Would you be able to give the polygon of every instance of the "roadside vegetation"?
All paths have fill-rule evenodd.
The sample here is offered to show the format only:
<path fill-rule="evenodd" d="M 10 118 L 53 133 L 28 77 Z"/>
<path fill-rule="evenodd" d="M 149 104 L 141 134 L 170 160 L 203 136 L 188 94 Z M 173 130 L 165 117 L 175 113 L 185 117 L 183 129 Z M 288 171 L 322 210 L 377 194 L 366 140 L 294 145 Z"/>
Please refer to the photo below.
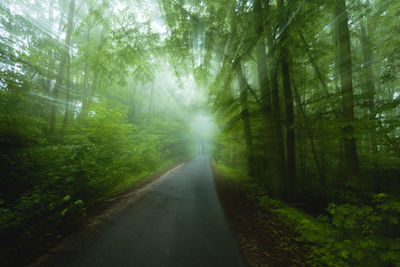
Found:
<path fill-rule="evenodd" d="M 88 209 L 100 201 L 170 164 L 200 153 L 210 153 L 213 164 L 252 199 L 297 228 L 299 242 L 307 243 L 311 249 L 309 265 L 348 266 L 400 266 L 400 86 L 400 25 L 398 21 L 400 2 L 396 0 L 289 0 L 244 1 L 181 0 L 103 1 L 4 0 L 0 4 L 0 221 L 1 257 L 7 260 L 21 256 L 20 244 L 35 244 L 47 239 L 56 239 L 81 221 Z M 212 114 L 214 125 L 206 115 Z M 199 127 L 200 121 L 208 122 Z"/>
<path fill-rule="evenodd" d="M 167 24 L 177 33 L 173 42 L 183 44 L 187 38 L 196 44 L 182 48 L 192 60 L 197 80 L 208 90 L 208 99 L 220 131 L 216 135 L 211 152 L 214 164 L 229 172 L 248 193 L 272 210 L 296 224 L 302 240 L 311 244 L 313 249 L 309 264 L 336 266 L 398 266 L 400 261 L 400 205 L 399 102 L 399 45 L 397 17 L 400 9 L 398 1 L 343 0 L 321 1 L 265 1 L 201 1 L 183 5 L 170 1 L 162 1 L 165 14 L 175 14 L 166 17 Z"/>
<path fill-rule="evenodd" d="M 400 8 L 396 1 L 255 1 L 250 4 L 238 1 L 231 5 L 229 0 L 223 5 L 212 2 L 192 16 L 213 22 L 214 27 L 205 27 L 205 36 L 212 36 L 214 48 L 206 58 L 200 70 L 216 69 L 217 76 L 200 75 L 209 85 L 209 101 L 220 129 L 215 139 L 212 154 L 214 165 L 228 177 L 232 178 L 248 195 L 295 227 L 300 235 L 297 239 L 311 245 L 310 265 L 345 266 L 399 266 L 400 244 L 400 179 L 398 144 L 399 137 L 398 124 L 399 76 L 393 72 L 400 62 L 396 52 L 399 48 L 398 39 L 394 34 L 398 28 L 395 17 Z M 220 10 L 216 14 L 210 10 Z"/>
<path fill-rule="evenodd" d="M 186 159 L 193 154 L 192 143 L 194 138 L 190 131 L 191 99 L 175 88 L 176 81 L 170 66 L 164 59 L 162 65 L 154 59 L 154 51 L 160 48 L 160 36 L 152 31 L 148 24 L 135 21 L 131 10 L 117 12 L 111 3 L 95 1 L 1 1 L 0 6 L 0 205 L 0 251 L 2 263 L 13 265 L 28 258 L 49 243 L 60 241 L 63 236 L 82 223 L 88 210 L 109 196 L 176 162 Z M 149 16 L 149 10 L 142 10 L 144 16 Z"/>

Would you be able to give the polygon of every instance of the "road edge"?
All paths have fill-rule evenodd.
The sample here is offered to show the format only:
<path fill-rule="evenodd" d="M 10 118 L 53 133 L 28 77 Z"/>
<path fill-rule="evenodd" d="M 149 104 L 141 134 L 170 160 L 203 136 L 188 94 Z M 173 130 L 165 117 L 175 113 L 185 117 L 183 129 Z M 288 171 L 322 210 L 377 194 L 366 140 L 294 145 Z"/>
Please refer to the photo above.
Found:
<path fill-rule="evenodd" d="M 26 265 L 30 267 L 47 266 L 46 263 L 51 259 L 52 255 L 65 252 L 64 249 L 68 244 L 85 236 L 94 233 L 97 227 L 102 223 L 108 221 L 107 218 L 125 206 L 128 201 L 136 201 L 136 200 L 160 181 L 184 165 L 187 161 L 180 161 L 172 164 L 159 171 L 149 175 L 140 182 L 127 187 L 101 201 L 95 206 L 88 211 L 82 224 L 79 225 L 77 229 L 60 238 L 59 242 L 52 244 L 47 244 L 49 247 L 43 252 Z"/>

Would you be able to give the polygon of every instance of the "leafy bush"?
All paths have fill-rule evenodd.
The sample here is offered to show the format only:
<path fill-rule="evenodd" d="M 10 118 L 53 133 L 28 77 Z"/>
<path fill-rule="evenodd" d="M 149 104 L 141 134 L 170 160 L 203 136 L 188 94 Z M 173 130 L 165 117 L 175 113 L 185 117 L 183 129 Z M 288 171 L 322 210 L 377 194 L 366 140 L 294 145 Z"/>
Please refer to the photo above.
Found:
<path fill-rule="evenodd" d="M 308 259 L 310 266 L 330 266 L 334 267 L 353 266 L 400 266 L 400 202 L 391 196 L 383 193 L 373 195 L 363 204 L 357 205 L 346 203 L 340 204 L 330 203 L 325 213 L 314 217 L 278 199 L 268 197 L 265 187 L 256 180 L 248 178 L 244 172 L 237 169 L 232 169 L 222 164 L 213 162 L 214 166 L 242 188 L 249 198 L 259 201 L 260 205 L 275 213 L 289 225 L 294 225 L 299 235 L 298 240 L 310 246 L 312 253 Z"/>
<path fill-rule="evenodd" d="M 399 236 L 400 230 L 399 222 L 400 214 L 400 202 L 394 200 L 384 194 L 374 195 L 370 205 L 357 206 L 348 204 L 344 204 L 338 205 L 334 203 L 330 203 L 328 209 L 329 215 L 321 215 L 315 218 L 299 210 L 289 206 L 277 200 L 273 200 L 265 196 L 261 199 L 261 203 L 279 214 L 290 222 L 295 224 L 300 235 L 299 240 L 310 243 L 313 253 L 310 259 L 310 264 L 314 265 L 339 266 L 399 266 L 400 260 L 400 240 Z"/>
<path fill-rule="evenodd" d="M 155 120 L 149 125 L 137 125 L 126 122 L 126 113 L 116 108 L 105 108 L 105 103 L 100 103 L 93 109 L 97 112 L 89 118 L 83 118 L 74 120 L 61 136 L 54 136 L 52 140 L 44 139 L 40 143 L 25 145 L 18 149 L 13 148 L 11 154 L 4 150 L 0 150 L 0 156 L 2 160 L 1 171 L 4 177 L 1 181 L 2 188 L 6 188 L 0 196 L 0 232 L 1 246 L 9 247 L 30 235 L 34 239 L 41 235 L 51 233 L 55 235 L 67 231 L 79 223 L 85 215 L 88 208 L 117 190 L 143 179 L 147 174 L 157 171 L 167 163 L 171 163 L 189 155 L 187 134 L 188 130 L 184 123 L 170 119 L 169 122 Z"/>

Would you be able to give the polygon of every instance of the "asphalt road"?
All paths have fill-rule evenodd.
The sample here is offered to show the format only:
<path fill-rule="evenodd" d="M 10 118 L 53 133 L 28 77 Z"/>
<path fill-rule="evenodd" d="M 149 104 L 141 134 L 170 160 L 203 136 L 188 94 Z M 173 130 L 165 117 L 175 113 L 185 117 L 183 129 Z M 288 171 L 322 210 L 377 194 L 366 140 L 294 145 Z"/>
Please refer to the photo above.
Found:
<path fill-rule="evenodd" d="M 123 266 L 187 266 L 191 267 L 198 266 L 204 267 L 213 266 L 247 266 L 246 260 L 233 235 L 217 195 L 210 167 L 209 157 L 205 156 L 200 156 L 189 162 L 182 165 L 148 186 L 138 195 L 132 196 L 122 208 L 115 212 L 96 228 L 96 234 L 90 235 L 64 249 L 64 253 L 59 253 L 51 262 L 44 265 L 97 267 L 110 266 L 116 267 Z"/>

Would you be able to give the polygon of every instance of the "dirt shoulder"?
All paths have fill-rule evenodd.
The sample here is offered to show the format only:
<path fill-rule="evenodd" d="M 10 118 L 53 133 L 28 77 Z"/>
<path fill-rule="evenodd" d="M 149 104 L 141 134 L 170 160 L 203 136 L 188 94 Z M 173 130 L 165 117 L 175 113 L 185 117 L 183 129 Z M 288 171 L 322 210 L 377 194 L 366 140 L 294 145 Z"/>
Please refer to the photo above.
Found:
<path fill-rule="evenodd" d="M 306 262 L 305 255 L 309 254 L 309 249 L 296 240 L 297 235 L 292 226 L 288 225 L 275 214 L 260 205 L 254 200 L 249 199 L 238 187 L 234 185 L 222 174 L 218 172 L 213 168 L 214 178 L 218 194 L 227 216 L 231 224 L 232 229 L 241 246 L 250 266 L 276 266 L 280 267 L 299 266 L 308 266 Z"/>

